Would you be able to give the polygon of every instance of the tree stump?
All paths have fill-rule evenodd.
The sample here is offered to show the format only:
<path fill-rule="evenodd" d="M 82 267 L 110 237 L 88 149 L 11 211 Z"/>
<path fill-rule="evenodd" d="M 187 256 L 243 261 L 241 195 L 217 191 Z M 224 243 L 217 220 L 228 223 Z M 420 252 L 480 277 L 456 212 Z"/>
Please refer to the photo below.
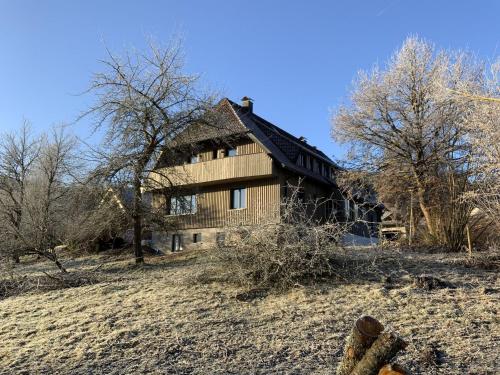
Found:
<path fill-rule="evenodd" d="M 350 335 L 347 340 L 345 345 L 343 358 L 337 369 L 337 375 L 349 375 L 368 349 L 375 341 L 380 334 L 384 330 L 384 326 L 375 318 L 368 316 L 363 316 L 357 320 Z"/>
<path fill-rule="evenodd" d="M 397 353 L 399 351 L 403 349 L 407 346 L 406 342 L 393 332 L 382 332 L 365 353 L 361 359 L 355 366 L 351 373 L 353 375 L 377 375 L 382 367 L 389 362 Z"/>

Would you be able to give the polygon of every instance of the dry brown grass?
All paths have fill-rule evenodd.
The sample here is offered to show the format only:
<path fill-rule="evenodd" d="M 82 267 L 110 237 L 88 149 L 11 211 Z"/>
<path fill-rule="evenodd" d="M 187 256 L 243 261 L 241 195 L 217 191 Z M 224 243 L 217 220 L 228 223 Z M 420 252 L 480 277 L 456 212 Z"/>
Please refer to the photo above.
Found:
<path fill-rule="evenodd" d="M 101 283 L 73 288 L 27 294 L 0 300 L 0 373 L 118 374 L 139 373 L 178 374 L 305 373 L 332 374 L 340 357 L 343 341 L 354 320 L 363 314 L 371 314 L 401 334 L 410 344 L 398 362 L 410 368 L 413 374 L 494 374 L 498 368 L 498 344 L 500 336 L 498 317 L 499 282 L 495 271 L 465 267 L 448 255 L 411 253 L 403 255 L 393 251 L 352 250 L 345 255 L 346 273 L 314 287 L 298 287 L 282 295 L 260 295 L 249 302 L 242 302 L 234 297 L 245 290 L 218 281 L 214 261 L 204 253 L 187 253 L 148 259 L 145 268 L 136 268 L 125 257 L 115 257 L 97 271 L 107 278 Z M 427 291 L 414 288 L 411 277 L 423 273 L 432 274 L 451 283 L 455 287 Z M 108 257 L 86 257 L 69 262 L 69 268 L 93 269 Z M 27 274 L 36 275 L 50 267 L 47 263 L 34 263 L 22 268 Z"/>

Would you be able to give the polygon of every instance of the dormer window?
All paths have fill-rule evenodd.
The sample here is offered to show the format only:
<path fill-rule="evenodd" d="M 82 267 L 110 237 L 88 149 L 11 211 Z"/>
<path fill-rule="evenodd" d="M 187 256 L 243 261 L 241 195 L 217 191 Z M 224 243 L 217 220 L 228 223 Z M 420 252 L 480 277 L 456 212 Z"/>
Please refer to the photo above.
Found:
<path fill-rule="evenodd" d="M 237 149 L 235 148 L 227 148 L 225 151 L 225 157 L 228 157 L 237 156 Z"/>

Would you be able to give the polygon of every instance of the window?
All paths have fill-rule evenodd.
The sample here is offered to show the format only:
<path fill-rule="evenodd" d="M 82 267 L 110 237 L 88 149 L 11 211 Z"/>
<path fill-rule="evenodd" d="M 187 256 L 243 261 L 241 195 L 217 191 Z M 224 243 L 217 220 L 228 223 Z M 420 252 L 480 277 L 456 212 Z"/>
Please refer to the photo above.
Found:
<path fill-rule="evenodd" d="M 246 188 L 238 188 L 234 189 L 230 189 L 230 208 L 233 209 L 239 209 L 246 208 Z"/>
<path fill-rule="evenodd" d="M 212 159 L 217 159 L 218 157 L 218 150 L 216 149 L 212 151 Z"/>
<path fill-rule="evenodd" d="M 326 165 L 322 163 L 321 166 L 321 175 L 327 177 L 327 167 Z"/>
<path fill-rule="evenodd" d="M 297 165 L 298 165 L 302 167 L 304 166 L 304 156 L 303 154 L 299 154 L 297 160 Z"/>
<path fill-rule="evenodd" d="M 193 164 L 198 162 L 199 160 L 198 155 L 194 155 L 190 156 L 188 160 L 188 164 Z"/>
<path fill-rule="evenodd" d="M 315 173 L 319 173 L 319 162 L 315 159 L 313 159 L 313 170 Z"/>
<path fill-rule="evenodd" d="M 332 199 L 329 199 L 326 203 L 326 210 L 325 215 L 328 220 L 333 220 L 335 217 L 336 211 L 334 205 L 334 203 Z"/>
<path fill-rule="evenodd" d="M 198 243 L 202 241 L 202 234 L 200 233 L 194 233 L 193 236 L 193 243 Z"/>
<path fill-rule="evenodd" d="M 227 148 L 225 151 L 225 156 L 228 157 L 236 156 L 237 154 L 237 149 L 235 148 Z"/>
<path fill-rule="evenodd" d="M 170 204 L 170 215 L 194 214 L 197 210 L 197 202 L 196 195 L 187 195 L 185 196 L 175 197 L 171 197 Z"/>
<path fill-rule="evenodd" d="M 351 203 L 348 199 L 344 199 L 344 214 L 346 221 L 349 221 L 350 219 L 350 209 Z"/>
<path fill-rule="evenodd" d="M 300 203 L 305 203 L 306 197 L 305 192 L 303 188 L 299 188 L 299 189 L 297 193 L 297 198 Z"/>
<path fill-rule="evenodd" d="M 362 207 L 358 206 L 358 217 L 360 220 L 364 220 L 365 219 L 364 215 L 365 217 L 365 209 Z"/>
<path fill-rule="evenodd" d="M 350 216 L 351 220 L 355 221 L 359 218 L 357 217 L 358 211 L 358 207 L 356 203 L 352 202 L 351 201 L 350 208 Z"/>

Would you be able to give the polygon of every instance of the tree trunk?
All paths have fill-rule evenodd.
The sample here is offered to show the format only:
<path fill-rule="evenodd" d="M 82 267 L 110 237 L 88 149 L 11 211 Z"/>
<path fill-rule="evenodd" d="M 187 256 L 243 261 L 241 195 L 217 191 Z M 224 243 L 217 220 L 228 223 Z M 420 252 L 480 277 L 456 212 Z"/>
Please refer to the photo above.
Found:
<path fill-rule="evenodd" d="M 62 273 L 67 273 L 67 271 L 64 266 L 60 263 L 58 259 L 56 258 L 54 261 L 54 262 L 58 268 Z"/>
<path fill-rule="evenodd" d="M 36 254 L 37 252 L 38 257 L 42 256 L 51 261 L 54 262 L 54 263 L 62 273 L 69 273 L 58 259 L 56 254 L 51 252 L 45 251 L 46 252 L 42 251 L 35 250 Z"/>
<path fill-rule="evenodd" d="M 136 264 L 140 264 L 144 263 L 144 257 L 142 247 L 142 202 L 141 185 L 141 181 L 137 175 L 134 180 L 134 196 L 133 219 L 134 231 L 133 240 L 135 259 Z"/>
<path fill-rule="evenodd" d="M 380 369 L 392 359 L 398 352 L 406 347 L 408 344 L 393 332 L 384 332 L 374 341 L 372 346 L 368 349 L 361 360 L 356 365 L 351 373 L 353 375 L 377 375 Z"/>
<path fill-rule="evenodd" d="M 424 181 L 425 175 L 417 166 L 413 166 L 413 175 L 414 181 L 416 185 L 416 193 L 420 209 L 424 217 L 429 234 L 434 237 L 435 235 L 435 230 L 429 208 L 427 206 L 426 199 L 425 194 L 426 196 L 426 190 Z"/>
<path fill-rule="evenodd" d="M 345 345 L 343 358 L 337 369 L 337 375 L 350 375 L 353 369 L 380 334 L 384 328 L 382 324 L 377 320 L 369 316 L 364 316 L 357 320 L 350 335 L 347 340 Z"/>
<path fill-rule="evenodd" d="M 426 204 L 425 199 L 425 191 L 424 189 L 419 187 L 417 190 L 417 195 L 419 203 L 419 206 L 424 217 L 428 231 L 431 236 L 435 236 L 435 231 L 431 215 L 429 209 Z"/>

